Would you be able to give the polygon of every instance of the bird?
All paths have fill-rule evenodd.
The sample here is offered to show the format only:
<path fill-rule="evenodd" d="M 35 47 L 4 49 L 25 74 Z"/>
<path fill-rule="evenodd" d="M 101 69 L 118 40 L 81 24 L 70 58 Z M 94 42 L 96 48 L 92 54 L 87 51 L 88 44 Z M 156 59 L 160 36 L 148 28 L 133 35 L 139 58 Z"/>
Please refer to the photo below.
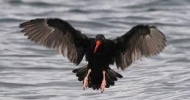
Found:
<path fill-rule="evenodd" d="M 30 40 L 38 44 L 57 51 L 65 57 L 67 57 L 70 62 L 76 64 L 74 65 L 79 65 L 83 58 L 87 61 L 87 65 L 74 69 L 73 68 L 73 73 L 75 73 L 79 81 L 82 81 L 82 86 L 84 90 L 88 88 L 92 88 L 94 90 L 100 90 L 102 94 L 105 89 L 116 84 L 114 82 L 123 77 L 123 76 L 111 68 L 110 65 L 114 65 L 119 69 L 124 70 L 129 67 L 132 63 L 142 58 L 143 57 L 147 57 L 159 54 L 163 50 L 166 45 L 166 39 L 164 34 L 156 27 L 151 25 L 139 24 L 133 27 L 127 32 L 122 35 L 117 37 L 113 39 L 108 39 L 102 34 L 98 34 L 94 37 L 89 37 L 83 33 L 79 30 L 74 28 L 68 21 L 57 18 L 37 18 L 35 19 L 27 20 L 27 21 L 20 23 L 19 27 L 22 28 L 21 32 L 25 33 L 24 35 Z"/>

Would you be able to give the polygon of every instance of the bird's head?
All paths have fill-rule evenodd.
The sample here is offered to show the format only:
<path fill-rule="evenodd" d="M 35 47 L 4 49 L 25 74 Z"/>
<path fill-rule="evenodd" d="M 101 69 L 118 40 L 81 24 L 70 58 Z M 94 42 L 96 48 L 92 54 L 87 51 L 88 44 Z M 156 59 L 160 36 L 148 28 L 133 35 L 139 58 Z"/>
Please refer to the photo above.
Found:
<path fill-rule="evenodd" d="M 105 39 L 104 35 L 100 34 L 98 34 L 98 36 L 97 34 L 95 39 L 96 41 L 96 45 L 94 49 L 94 53 L 96 53 L 97 50 L 100 45 L 101 45 L 103 39 L 104 40 Z"/>

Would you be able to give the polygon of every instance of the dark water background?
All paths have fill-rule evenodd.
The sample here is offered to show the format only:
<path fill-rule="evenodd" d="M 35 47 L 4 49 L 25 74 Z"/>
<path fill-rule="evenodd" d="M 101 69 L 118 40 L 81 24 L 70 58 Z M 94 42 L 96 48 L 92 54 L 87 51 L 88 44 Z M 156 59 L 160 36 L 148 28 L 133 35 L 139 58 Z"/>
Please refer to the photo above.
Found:
<path fill-rule="evenodd" d="M 106 99 L 113 100 L 190 100 L 190 0 L 0 0 L 0 100 L 91 100 L 95 99 L 100 100 Z M 144 58 L 140 61 L 136 62 L 123 72 L 119 70 L 119 72 L 125 77 L 116 82 L 116 85 L 106 90 L 104 94 L 100 94 L 100 91 L 93 91 L 92 89 L 82 90 L 82 83 L 78 82 L 76 77 L 71 71 L 72 69 L 77 68 L 74 64 L 69 63 L 67 59 L 62 57 L 61 55 L 54 51 L 33 43 L 25 38 L 18 27 L 19 23 L 28 20 L 36 18 L 46 18 L 51 17 L 61 18 L 70 22 L 75 28 L 79 29 L 84 33 L 92 35 L 102 33 L 108 38 L 114 38 L 123 34 L 135 25 L 143 23 L 157 26 L 166 36 L 167 40 L 167 46 L 162 53 L 157 56 L 148 58 Z M 84 61 L 78 66 L 82 66 L 87 63 Z M 114 65 L 112 68 L 116 69 Z"/>

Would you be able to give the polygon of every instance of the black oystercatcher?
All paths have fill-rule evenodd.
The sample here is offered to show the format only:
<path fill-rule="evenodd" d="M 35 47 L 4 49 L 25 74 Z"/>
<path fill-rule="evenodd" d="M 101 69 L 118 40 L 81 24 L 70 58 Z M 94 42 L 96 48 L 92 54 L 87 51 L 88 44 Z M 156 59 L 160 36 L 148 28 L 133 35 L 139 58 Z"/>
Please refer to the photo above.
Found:
<path fill-rule="evenodd" d="M 25 22 L 19 25 L 21 28 L 25 28 L 21 31 L 26 33 L 24 35 L 29 37 L 27 38 L 37 43 L 45 46 L 49 48 L 52 48 L 58 51 L 68 58 L 71 62 L 77 65 L 79 64 L 85 55 L 86 59 L 89 62 L 86 66 L 75 69 L 73 71 L 77 75 L 79 81 L 83 81 L 83 88 L 86 89 L 87 87 L 95 89 L 101 89 L 101 92 L 103 92 L 105 88 L 109 88 L 112 85 L 114 85 L 114 81 L 117 81 L 117 78 L 122 78 L 122 75 L 121 75 L 110 68 L 109 65 L 116 63 L 117 68 L 123 70 L 128 67 L 129 67 L 131 63 L 143 57 L 143 56 L 147 57 L 153 55 L 155 55 L 162 51 L 165 46 L 165 37 L 163 33 L 153 26 L 143 25 L 138 25 L 134 27 L 128 32 L 121 36 L 114 39 L 107 39 L 101 34 L 96 35 L 96 37 L 92 38 L 87 37 L 87 36 L 74 28 L 67 22 L 60 19 L 55 19 L 49 18 L 51 19 L 36 19 Z"/>

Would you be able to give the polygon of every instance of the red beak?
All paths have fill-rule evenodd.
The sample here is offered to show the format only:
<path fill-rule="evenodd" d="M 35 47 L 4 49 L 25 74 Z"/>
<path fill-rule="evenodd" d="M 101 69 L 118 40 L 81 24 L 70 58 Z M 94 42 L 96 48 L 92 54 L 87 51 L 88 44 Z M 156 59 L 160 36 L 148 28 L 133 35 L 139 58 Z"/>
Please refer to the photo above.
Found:
<path fill-rule="evenodd" d="M 95 54 L 97 50 L 101 43 L 102 42 L 98 40 L 97 42 L 96 40 L 96 45 L 94 51 Z"/>

